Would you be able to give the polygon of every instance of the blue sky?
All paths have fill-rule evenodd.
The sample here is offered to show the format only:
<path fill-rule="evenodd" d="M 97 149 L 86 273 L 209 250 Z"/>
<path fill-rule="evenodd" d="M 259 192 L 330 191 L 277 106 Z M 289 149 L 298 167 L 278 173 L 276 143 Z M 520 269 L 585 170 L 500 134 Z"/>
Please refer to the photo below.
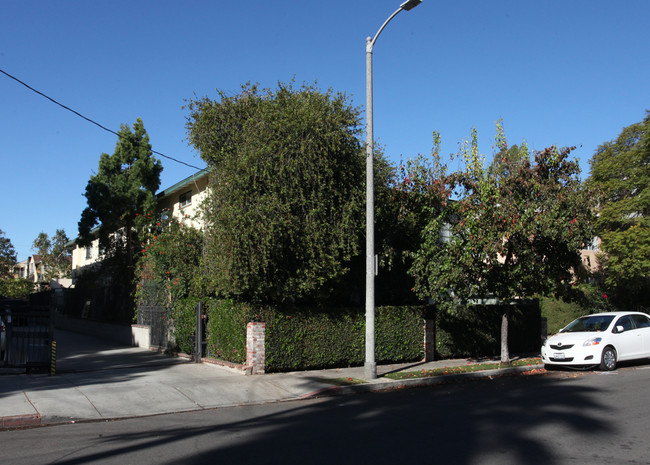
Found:
<path fill-rule="evenodd" d="M 458 144 L 477 127 L 481 152 L 491 157 L 495 122 L 502 117 L 509 144 L 525 141 L 538 151 L 550 145 L 579 147 L 573 153 L 581 162 L 584 177 L 588 175 L 588 162 L 599 144 L 615 138 L 623 127 L 642 120 L 650 106 L 649 0 L 552 0 L 541 2 L 518 0 L 425 0 L 417 8 L 397 15 L 382 33 L 374 48 L 374 135 L 393 162 L 431 152 L 431 131 L 441 132 L 443 156 L 457 151 Z M 1 0 L 0 5 L 0 68 L 63 104 L 115 131 L 141 116 L 155 150 L 198 167 L 206 166 L 186 141 L 184 102 L 196 96 L 216 97 L 216 88 L 235 95 L 247 80 L 269 88 L 292 79 L 347 93 L 355 106 L 365 106 L 365 42 L 399 6 L 401 0 L 277 0 L 201 1 L 43 0 Z M 102 152 L 114 152 L 116 137 L 43 98 L 0 73 L 0 162 L 5 200 L 0 208 L 0 227 L 15 246 L 20 261 L 29 257 L 33 240 L 41 231 L 51 235 L 63 228 L 71 239 L 77 235 L 77 223 L 86 203 L 83 192 Z M 194 173 L 193 169 L 164 158 L 161 190 Z"/>

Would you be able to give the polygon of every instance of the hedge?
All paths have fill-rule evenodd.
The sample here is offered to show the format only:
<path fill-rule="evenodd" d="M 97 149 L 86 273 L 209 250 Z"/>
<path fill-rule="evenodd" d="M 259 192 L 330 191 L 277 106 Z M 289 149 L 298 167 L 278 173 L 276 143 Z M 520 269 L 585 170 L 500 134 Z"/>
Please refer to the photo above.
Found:
<path fill-rule="evenodd" d="M 246 324 L 250 321 L 262 321 L 266 323 L 266 372 L 279 372 L 364 365 L 365 359 L 365 314 L 362 308 L 327 309 L 260 307 L 254 308 L 248 305 L 225 300 L 213 300 L 207 303 L 208 320 L 207 331 L 208 355 L 242 365 L 246 360 Z M 436 358 L 493 356 L 499 353 L 501 316 L 506 307 L 494 306 L 476 306 L 453 315 L 436 311 L 430 307 L 411 306 L 407 307 L 377 307 L 375 315 L 375 330 L 376 362 L 380 364 L 413 362 L 424 359 L 423 322 L 425 317 L 434 319 L 436 328 Z M 511 353 L 525 353 L 540 350 L 540 313 L 537 301 L 528 301 L 527 303 L 508 307 L 511 313 L 509 339 Z"/>
<path fill-rule="evenodd" d="M 354 366 L 363 365 L 365 358 L 365 314 L 359 309 L 330 309 L 326 310 L 304 309 L 281 310 L 268 308 L 263 318 L 266 323 L 266 370 L 270 372 Z M 423 359 L 423 329 L 422 308 L 414 307 L 382 307 L 376 309 L 375 329 L 376 363 L 390 363 L 414 361 Z"/>
<path fill-rule="evenodd" d="M 454 314 L 439 312 L 434 312 L 436 331 L 436 358 L 483 357 L 500 355 L 501 327 L 501 320 L 504 312 L 509 311 L 509 350 L 510 354 L 537 353 L 541 345 L 541 320 L 539 302 L 535 300 L 526 300 L 510 306 L 498 305 L 470 306 Z"/>
<path fill-rule="evenodd" d="M 215 358 L 243 365 L 246 361 L 246 324 L 257 319 L 248 305 L 227 300 L 220 300 L 214 299 L 206 302 L 207 323 L 206 328 L 206 338 L 208 355 Z"/>
<path fill-rule="evenodd" d="M 194 352 L 194 335 L 196 331 L 196 307 L 199 301 L 198 298 L 189 297 L 177 300 L 168 310 L 173 326 L 174 339 L 177 346 L 185 353 L 190 354 Z"/>

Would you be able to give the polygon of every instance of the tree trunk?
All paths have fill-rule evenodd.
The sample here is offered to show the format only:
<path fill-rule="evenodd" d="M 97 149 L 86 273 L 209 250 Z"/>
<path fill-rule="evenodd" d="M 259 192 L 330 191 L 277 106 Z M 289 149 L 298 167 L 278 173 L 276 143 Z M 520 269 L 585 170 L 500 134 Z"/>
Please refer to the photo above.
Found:
<path fill-rule="evenodd" d="M 508 332 L 509 312 L 509 308 L 504 311 L 502 316 L 501 331 L 501 356 L 500 365 L 505 366 L 510 366 L 510 360 L 508 344 Z"/>

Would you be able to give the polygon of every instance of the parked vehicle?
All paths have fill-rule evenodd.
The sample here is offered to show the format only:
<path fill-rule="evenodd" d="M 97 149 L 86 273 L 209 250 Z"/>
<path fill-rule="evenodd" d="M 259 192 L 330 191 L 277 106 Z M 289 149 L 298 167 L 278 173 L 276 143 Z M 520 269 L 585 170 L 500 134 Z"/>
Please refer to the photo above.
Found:
<path fill-rule="evenodd" d="M 550 337 L 542 344 L 541 351 L 542 361 L 547 368 L 562 366 L 581 367 L 589 368 L 598 366 L 602 370 L 610 371 L 615 369 L 618 361 L 636 360 L 650 357 L 650 316 L 644 313 L 636 312 L 611 312 L 588 315 L 578 318 L 564 328 L 557 334 Z"/>

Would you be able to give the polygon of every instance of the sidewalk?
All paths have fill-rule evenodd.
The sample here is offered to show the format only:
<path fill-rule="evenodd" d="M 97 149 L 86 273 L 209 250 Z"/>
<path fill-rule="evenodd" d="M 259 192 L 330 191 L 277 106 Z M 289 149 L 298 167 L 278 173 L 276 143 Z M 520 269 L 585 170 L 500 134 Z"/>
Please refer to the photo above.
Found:
<path fill-rule="evenodd" d="M 196 364 L 184 359 L 172 358 L 144 349 L 132 347 L 117 347 L 111 343 L 67 331 L 57 331 L 57 374 L 53 376 L 42 374 L 0 374 L 0 429 L 86 421 L 105 420 L 252 404 L 293 400 L 329 395 L 338 395 L 437 384 L 461 378 L 477 378 L 541 368 L 534 366 L 397 381 L 381 377 L 386 373 L 396 371 L 415 371 L 469 364 L 467 360 L 450 360 L 433 362 L 378 366 L 378 378 L 364 384 L 335 386 L 325 380 L 339 378 L 364 378 L 364 367 L 247 376 L 223 367 L 206 363 Z"/>

